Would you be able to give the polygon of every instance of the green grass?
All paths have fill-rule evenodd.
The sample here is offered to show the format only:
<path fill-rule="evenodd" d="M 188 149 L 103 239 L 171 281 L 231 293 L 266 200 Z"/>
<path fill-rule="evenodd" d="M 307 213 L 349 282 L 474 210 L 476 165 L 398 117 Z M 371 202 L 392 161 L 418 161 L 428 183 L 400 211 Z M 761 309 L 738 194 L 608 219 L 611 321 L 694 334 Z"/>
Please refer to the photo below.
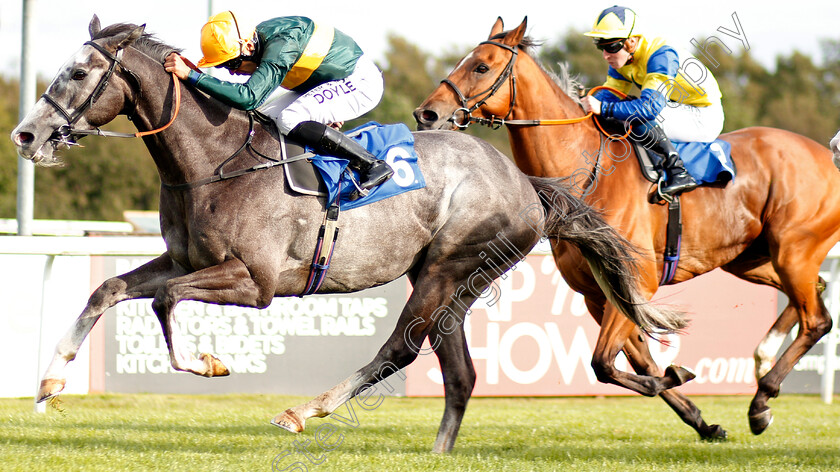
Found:
<path fill-rule="evenodd" d="M 315 464 L 296 452 L 280 460 L 278 469 L 294 470 L 293 463 L 300 460 L 311 471 L 587 471 L 840 471 L 840 396 L 834 405 L 824 405 L 817 396 L 785 395 L 771 402 L 776 420 L 762 436 L 752 436 L 745 419 L 750 397 L 693 397 L 709 423 L 721 423 L 730 434 L 727 443 L 704 443 L 659 400 L 638 397 L 616 398 L 478 398 L 471 401 L 454 452 L 443 456 L 430 453 L 443 408 L 443 399 L 388 398 L 373 412 L 355 408 L 359 424 L 355 429 L 329 418 L 309 420 L 304 434 L 293 435 L 268 424 L 273 415 L 309 398 L 267 395 L 94 395 L 61 397 L 60 411 L 49 407 L 45 415 L 32 412 L 31 399 L 0 399 L 0 470 L 35 472 L 89 470 L 122 471 L 269 471 L 276 455 L 292 449 L 294 441 L 308 441 Z M 337 426 L 331 438 L 322 438 L 322 445 L 342 440 L 333 450 L 324 453 L 316 444 L 316 430 L 327 422 Z"/>

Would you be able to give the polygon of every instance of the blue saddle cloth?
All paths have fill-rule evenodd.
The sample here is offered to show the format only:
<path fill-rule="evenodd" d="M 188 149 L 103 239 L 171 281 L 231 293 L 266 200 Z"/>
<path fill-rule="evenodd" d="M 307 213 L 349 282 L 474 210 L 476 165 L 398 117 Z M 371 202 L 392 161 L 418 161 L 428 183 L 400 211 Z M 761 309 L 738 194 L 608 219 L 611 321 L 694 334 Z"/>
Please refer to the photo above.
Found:
<path fill-rule="evenodd" d="M 731 145 L 723 140 L 718 139 L 711 143 L 697 142 L 685 142 L 673 141 L 676 148 L 682 159 L 686 169 L 693 178 L 699 183 L 725 182 L 734 179 L 736 173 L 734 164 L 731 158 Z"/>
<path fill-rule="evenodd" d="M 425 181 L 417 162 L 418 158 L 414 150 L 414 138 L 407 126 L 403 124 L 382 125 L 375 122 L 369 122 L 345 133 L 357 141 L 376 157 L 384 160 L 394 170 L 394 174 L 388 181 L 370 190 L 369 195 L 353 200 L 356 187 L 351 179 L 358 181 L 358 174 L 347 167 L 348 160 L 334 157 L 317 155 L 312 157 L 312 161 L 323 178 L 328 191 L 328 204 L 332 204 L 338 197 L 341 210 L 348 210 L 369 204 L 405 192 L 425 187 Z"/>

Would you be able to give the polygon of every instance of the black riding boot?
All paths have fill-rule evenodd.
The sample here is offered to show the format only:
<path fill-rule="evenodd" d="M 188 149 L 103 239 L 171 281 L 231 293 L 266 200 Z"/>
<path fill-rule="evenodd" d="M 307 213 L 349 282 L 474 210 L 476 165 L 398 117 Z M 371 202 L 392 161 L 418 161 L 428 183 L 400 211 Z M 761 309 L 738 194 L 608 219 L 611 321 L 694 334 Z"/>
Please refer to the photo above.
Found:
<path fill-rule="evenodd" d="M 349 166 L 360 173 L 360 187 L 366 190 L 381 184 L 388 180 L 393 174 L 393 170 L 382 160 L 377 159 L 358 143 L 341 132 L 321 123 L 313 121 L 303 121 L 288 133 L 289 137 L 309 146 L 317 153 L 350 160 Z"/>
<path fill-rule="evenodd" d="M 666 186 L 660 190 L 664 195 L 672 196 L 696 188 L 698 185 L 694 179 L 685 169 L 684 164 L 671 141 L 669 140 L 660 126 L 657 124 L 649 129 L 649 149 L 664 156 L 663 167 L 668 177 L 668 181 Z"/>

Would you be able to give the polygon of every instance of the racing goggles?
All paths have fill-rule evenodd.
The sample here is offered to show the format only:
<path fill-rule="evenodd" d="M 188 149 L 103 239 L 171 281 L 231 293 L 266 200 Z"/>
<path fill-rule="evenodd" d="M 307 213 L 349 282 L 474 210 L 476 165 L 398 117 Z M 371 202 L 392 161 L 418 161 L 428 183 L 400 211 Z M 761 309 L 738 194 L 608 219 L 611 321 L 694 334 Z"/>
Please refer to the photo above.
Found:
<path fill-rule="evenodd" d="M 612 38 L 610 39 L 596 39 L 595 42 L 596 47 L 600 50 L 612 54 L 619 52 L 624 46 L 626 38 Z"/>

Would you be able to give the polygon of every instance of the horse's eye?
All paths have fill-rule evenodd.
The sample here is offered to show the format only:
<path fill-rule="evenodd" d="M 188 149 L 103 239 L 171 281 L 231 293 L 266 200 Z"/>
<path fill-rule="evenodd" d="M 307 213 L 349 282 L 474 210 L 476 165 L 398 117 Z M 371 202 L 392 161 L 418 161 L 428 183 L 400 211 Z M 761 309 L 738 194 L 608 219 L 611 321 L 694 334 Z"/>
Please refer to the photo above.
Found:
<path fill-rule="evenodd" d="M 78 81 L 85 79 L 87 77 L 87 73 L 85 71 L 81 70 L 75 70 L 72 75 L 72 79 Z"/>
<path fill-rule="evenodd" d="M 478 73 L 483 74 L 489 71 L 491 69 L 486 64 L 482 63 L 475 67 L 474 72 Z"/>

